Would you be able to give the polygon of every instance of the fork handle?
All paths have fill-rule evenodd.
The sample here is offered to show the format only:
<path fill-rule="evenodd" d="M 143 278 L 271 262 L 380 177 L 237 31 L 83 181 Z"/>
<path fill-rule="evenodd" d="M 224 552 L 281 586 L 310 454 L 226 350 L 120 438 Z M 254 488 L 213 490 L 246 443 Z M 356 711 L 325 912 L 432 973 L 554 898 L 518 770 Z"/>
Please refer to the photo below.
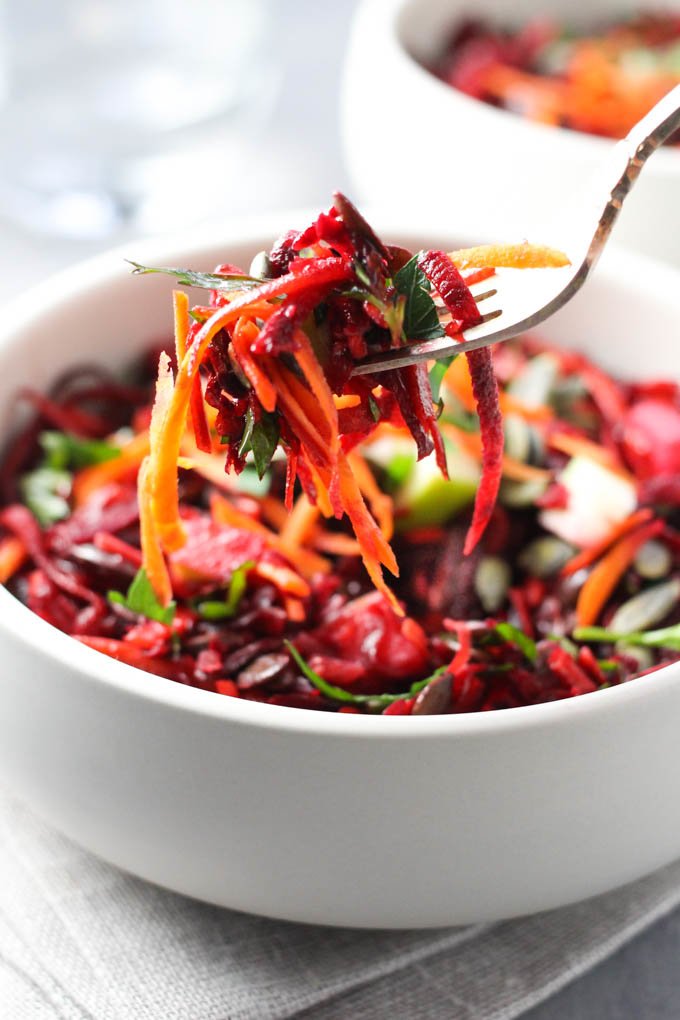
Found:
<path fill-rule="evenodd" d="M 674 132 L 680 129 L 680 85 L 677 85 L 646 114 L 616 146 L 604 169 L 609 193 L 604 209 L 600 211 L 595 231 L 584 259 L 585 266 L 588 270 L 595 264 L 601 253 L 621 210 L 622 204 L 638 177 L 649 156 L 665 143 Z"/>

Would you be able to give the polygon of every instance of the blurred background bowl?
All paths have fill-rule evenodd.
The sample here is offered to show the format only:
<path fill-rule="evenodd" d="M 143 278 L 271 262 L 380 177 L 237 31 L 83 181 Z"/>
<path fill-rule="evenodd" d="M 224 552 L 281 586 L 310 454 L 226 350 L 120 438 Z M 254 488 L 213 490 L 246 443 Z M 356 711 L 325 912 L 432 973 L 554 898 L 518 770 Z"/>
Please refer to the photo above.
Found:
<path fill-rule="evenodd" d="M 516 28 L 537 17 L 553 19 L 561 24 L 585 28 L 631 14 L 623 0 L 596 0 L 579 7 L 563 0 L 477 0 L 364 0 L 357 12 L 346 64 L 342 105 L 343 138 L 349 171 L 360 199 L 435 215 L 453 231 L 458 217 L 473 207 L 497 224 L 496 237 L 514 239 L 515 234 L 536 241 L 559 243 L 559 228 L 551 231 L 550 220 L 561 214 L 606 159 L 616 142 L 575 131 L 539 124 L 470 97 L 439 80 L 426 67 L 442 52 L 452 28 L 469 17 Z M 628 200 L 615 229 L 615 241 L 680 264 L 680 147 L 664 149 L 653 156 Z M 652 0 L 638 0 L 635 10 L 658 10 L 660 5 Z M 678 0 L 670 0 L 663 8 L 680 11 Z"/>

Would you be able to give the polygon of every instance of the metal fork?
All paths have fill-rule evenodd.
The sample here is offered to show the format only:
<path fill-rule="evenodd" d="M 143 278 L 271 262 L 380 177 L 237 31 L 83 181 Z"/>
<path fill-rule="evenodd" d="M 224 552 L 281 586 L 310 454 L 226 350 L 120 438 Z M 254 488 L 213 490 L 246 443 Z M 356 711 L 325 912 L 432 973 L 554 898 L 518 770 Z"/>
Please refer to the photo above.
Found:
<path fill-rule="evenodd" d="M 680 84 L 665 96 L 615 147 L 588 192 L 587 198 L 572 209 L 566 236 L 564 231 L 557 227 L 554 235 L 572 264 L 559 268 L 527 269 L 497 269 L 494 277 L 471 289 L 478 303 L 488 301 L 492 310 L 485 313 L 479 324 L 464 331 L 462 342 L 453 341 L 448 337 L 413 343 L 372 356 L 356 365 L 353 374 L 364 374 L 401 367 L 427 360 L 437 360 L 483 347 L 508 339 L 534 327 L 545 320 L 565 304 L 582 287 L 602 252 L 626 198 L 650 155 L 680 128 Z"/>

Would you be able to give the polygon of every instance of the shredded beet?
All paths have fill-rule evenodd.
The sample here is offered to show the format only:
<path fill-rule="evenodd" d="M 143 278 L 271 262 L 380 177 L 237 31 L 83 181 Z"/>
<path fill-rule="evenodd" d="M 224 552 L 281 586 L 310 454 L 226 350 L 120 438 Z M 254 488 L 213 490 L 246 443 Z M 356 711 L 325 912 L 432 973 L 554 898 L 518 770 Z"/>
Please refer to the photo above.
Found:
<path fill-rule="evenodd" d="M 502 472 L 503 444 L 503 424 L 496 381 L 490 352 L 486 347 L 466 354 L 479 418 L 482 442 L 482 475 L 476 497 L 473 517 L 463 551 L 467 556 L 478 543 L 487 526 L 496 503 Z M 421 256 L 419 263 L 423 271 L 434 286 L 453 318 L 465 328 L 478 322 L 481 317 L 467 285 L 459 272 L 444 252 L 428 251 Z"/>

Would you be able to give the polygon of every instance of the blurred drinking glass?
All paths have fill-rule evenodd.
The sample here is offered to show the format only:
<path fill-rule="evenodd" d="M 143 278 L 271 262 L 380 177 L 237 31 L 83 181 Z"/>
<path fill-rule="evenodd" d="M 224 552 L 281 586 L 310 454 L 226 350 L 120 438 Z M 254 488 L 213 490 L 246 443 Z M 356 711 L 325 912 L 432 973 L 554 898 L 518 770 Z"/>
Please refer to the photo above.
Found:
<path fill-rule="evenodd" d="M 225 171 L 242 141 L 261 123 L 274 92 L 275 78 L 267 50 L 268 0 L 0 0 L 0 214 L 46 232 L 73 237 L 105 237 L 130 224 L 137 230 L 158 230 L 201 219 L 225 188 Z"/>

